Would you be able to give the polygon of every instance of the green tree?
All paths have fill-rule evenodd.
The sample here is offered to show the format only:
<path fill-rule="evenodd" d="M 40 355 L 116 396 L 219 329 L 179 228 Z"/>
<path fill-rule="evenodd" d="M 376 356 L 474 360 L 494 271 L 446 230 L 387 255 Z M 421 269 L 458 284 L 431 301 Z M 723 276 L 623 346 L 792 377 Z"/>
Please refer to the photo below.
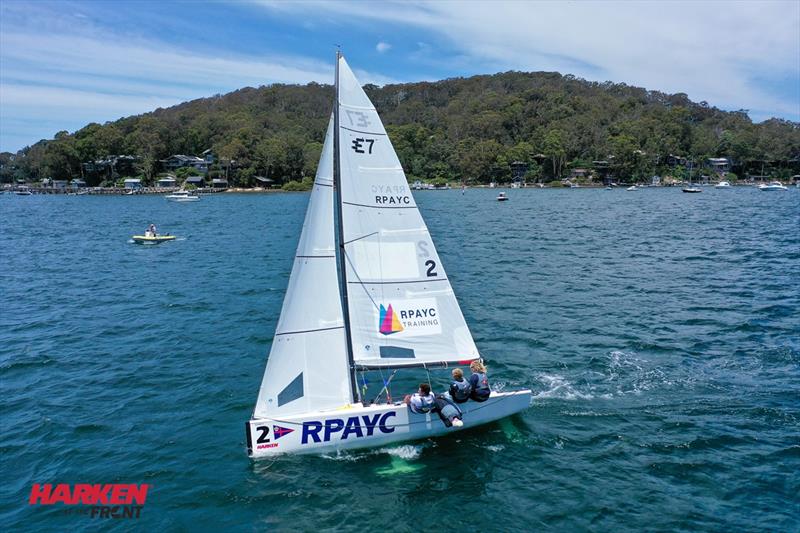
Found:
<path fill-rule="evenodd" d="M 553 177 L 557 179 L 561 178 L 562 172 L 566 158 L 566 150 L 564 146 L 564 133 L 560 130 L 554 129 L 547 132 L 544 138 L 543 147 L 543 152 L 550 160 L 552 168 Z"/>

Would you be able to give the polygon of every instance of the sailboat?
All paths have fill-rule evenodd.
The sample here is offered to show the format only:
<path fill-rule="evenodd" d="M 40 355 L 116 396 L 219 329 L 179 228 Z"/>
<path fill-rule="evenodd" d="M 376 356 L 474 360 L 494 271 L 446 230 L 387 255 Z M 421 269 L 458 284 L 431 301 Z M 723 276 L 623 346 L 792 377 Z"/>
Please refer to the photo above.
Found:
<path fill-rule="evenodd" d="M 698 187 L 693 186 L 691 180 L 692 166 L 693 160 L 690 160 L 689 171 L 689 183 L 687 187 L 682 187 L 682 192 L 687 193 L 701 193 L 703 190 Z"/>
<path fill-rule="evenodd" d="M 247 452 L 253 459 L 281 454 L 326 453 L 347 449 L 378 447 L 397 442 L 428 438 L 481 425 L 519 412 L 531 406 L 531 390 L 492 392 L 487 401 L 461 403 L 463 426 L 447 427 L 435 413 L 415 414 L 402 402 L 376 401 L 367 394 L 365 375 L 369 372 L 393 373 L 413 369 L 447 368 L 481 359 L 432 240 L 411 193 L 403 169 L 375 109 L 343 57 L 337 52 L 334 109 L 329 124 L 281 313 L 252 417 L 246 423 Z M 378 396 L 389 390 L 389 378 Z"/>

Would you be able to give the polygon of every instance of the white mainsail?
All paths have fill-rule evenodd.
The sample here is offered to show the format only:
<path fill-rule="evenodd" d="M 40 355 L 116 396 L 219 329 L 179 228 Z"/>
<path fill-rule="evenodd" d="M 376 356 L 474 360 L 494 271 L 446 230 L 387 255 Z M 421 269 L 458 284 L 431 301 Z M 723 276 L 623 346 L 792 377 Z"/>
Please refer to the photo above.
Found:
<path fill-rule="evenodd" d="M 283 305 L 254 412 L 254 418 L 283 416 L 341 407 L 351 402 L 350 376 L 337 271 L 334 231 L 333 156 L 333 120 L 330 121 Z"/>
<path fill-rule="evenodd" d="M 403 170 L 378 114 L 344 59 L 339 58 L 339 148 L 342 226 L 345 255 L 348 304 L 354 365 L 359 369 L 431 365 L 464 362 L 480 357 L 427 228 L 414 201 Z"/>

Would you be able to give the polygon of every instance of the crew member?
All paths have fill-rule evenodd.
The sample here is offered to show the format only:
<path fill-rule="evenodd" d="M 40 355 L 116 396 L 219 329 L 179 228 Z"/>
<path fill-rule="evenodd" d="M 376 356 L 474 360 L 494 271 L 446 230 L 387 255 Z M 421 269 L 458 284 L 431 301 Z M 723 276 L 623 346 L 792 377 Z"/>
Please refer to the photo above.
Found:
<path fill-rule="evenodd" d="M 489 398 L 491 390 L 490 390 L 486 373 L 486 369 L 480 361 L 476 360 L 470 364 L 471 375 L 469 382 L 471 386 L 470 398 L 475 401 L 481 402 L 485 401 Z"/>
<path fill-rule="evenodd" d="M 450 385 L 449 391 L 449 395 L 452 400 L 457 403 L 463 403 L 469 400 L 472 389 L 470 382 L 464 379 L 463 372 L 459 367 L 452 370 L 453 380 Z"/>
<path fill-rule="evenodd" d="M 435 398 L 431 391 L 431 386 L 427 383 L 421 383 L 417 392 L 412 395 L 406 395 L 404 401 L 413 412 L 422 414 L 431 412 L 435 406 Z"/>

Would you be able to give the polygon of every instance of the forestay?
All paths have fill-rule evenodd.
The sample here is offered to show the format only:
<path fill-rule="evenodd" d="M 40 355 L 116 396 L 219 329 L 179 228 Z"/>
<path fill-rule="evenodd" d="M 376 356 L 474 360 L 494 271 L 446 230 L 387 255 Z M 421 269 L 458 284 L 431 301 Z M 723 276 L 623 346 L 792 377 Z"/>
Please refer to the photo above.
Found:
<path fill-rule="evenodd" d="M 478 358 L 479 354 L 427 229 L 413 198 L 401 165 L 377 113 L 344 59 L 339 58 L 339 122 L 343 240 L 345 244 L 346 274 L 354 362 L 358 368 L 417 366 L 463 362 Z"/>
<path fill-rule="evenodd" d="M 350 381 L 335 251 L 333 197 L 333 122 L 331 119 L 326 137 L 282 309 L 254 413 L 255 418 L 283 416 L 341 407 L 351 402 L 349 385 Z"/>

